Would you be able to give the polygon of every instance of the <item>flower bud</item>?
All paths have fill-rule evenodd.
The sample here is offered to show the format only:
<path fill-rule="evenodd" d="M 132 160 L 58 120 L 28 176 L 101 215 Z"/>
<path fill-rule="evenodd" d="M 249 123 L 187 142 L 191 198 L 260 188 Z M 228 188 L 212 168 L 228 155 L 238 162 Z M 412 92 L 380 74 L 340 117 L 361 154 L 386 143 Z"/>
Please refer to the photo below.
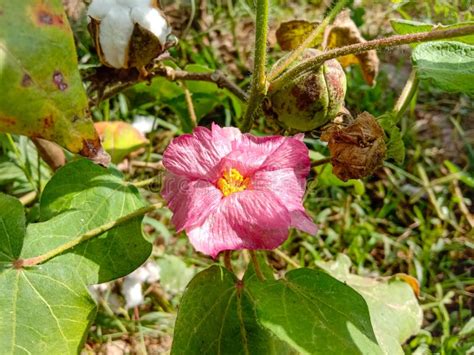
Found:
<path fill-rule="evenodd" d="M 322 126 L 334 118 L 343 107 L 346 90 L 346 79 L 345 74 L 341 66 L 336 59 L 325 61 L 323 65 L 309 72 L 302 73 L 282 88 L 277 90 L 269 95 L 266 106 L 264 110 L 267 117 L 275 119 L 284 127 L 294 129 L 301 131 L 309 131 Z M 293 67 L 297 65 L 303 60 L 316 56 L 319 52 L 314 49 L 306 49 L 300 59 L 293 64 Z"/>
<path fill-rule="evenodd" d="M 96 47 L 97 52 L 102 63 L 107 66 L 118 69 L 135 67 L 141 69 L 150 63 L 167 49 L 176 44 L 176 39 L 171 33 L 171 28 L 163 14 L 158 7 L 156 0 L 93 0 L 88 9 L 89 29 Z"/>

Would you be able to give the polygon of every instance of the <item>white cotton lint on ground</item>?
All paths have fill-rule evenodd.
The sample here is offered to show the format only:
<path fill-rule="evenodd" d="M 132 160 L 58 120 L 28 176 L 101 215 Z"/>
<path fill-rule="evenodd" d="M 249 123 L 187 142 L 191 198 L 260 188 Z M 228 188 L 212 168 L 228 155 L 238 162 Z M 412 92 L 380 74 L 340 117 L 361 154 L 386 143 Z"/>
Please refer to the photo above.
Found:
<path fill-rule="evenodd" d="M 158 266 L 152 262 L 149 262 L 139 268 L 129 275 L 125 277 L 124 281 L 122 285 L 122 293 L 126 301 L 126 308 L 132 308 L 141 305 L 144 301 L 143 291 L 142 287 L 143 283 L 152 283 L 158 281 L 160 278 L 160 270 Z"/>
<path fill-rule="evenodd" d="M 168 36 L 171 32 L 171 28 L 169 27 L 165 18 L 161 14 L 158 10 L 154 9 L 146 8 L 142 8 L 134 7 L 131 13 L 132 21 L 139 24 L 142 27 L 148 30 L 154 34 L 159 40 L 161 44 L 165 43 Z"/>
<path fill-rule="evenodd" d="M 154 122 L 154 117 L 150 116 L 146 116 L 136 115 L 134 119 L 132 126 L 144 135 L 151 132 L 153 130 Z"/>

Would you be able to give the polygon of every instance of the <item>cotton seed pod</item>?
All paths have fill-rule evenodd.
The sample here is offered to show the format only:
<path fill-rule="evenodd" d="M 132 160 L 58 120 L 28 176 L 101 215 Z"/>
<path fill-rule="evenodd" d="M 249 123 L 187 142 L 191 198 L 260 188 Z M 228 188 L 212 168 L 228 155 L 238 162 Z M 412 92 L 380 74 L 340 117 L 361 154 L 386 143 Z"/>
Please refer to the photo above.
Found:
<path fill-rule="evenodd" d="M 320 140 L 327 141 L 333 167 L 333 173 L 339 178 L 344 181 L 351 179 L 359 179 L 371 175 L 378 167 L 382 166 L 386 153 L 386 147 L 384 139 L 384 131 L 378 122 L 371 114 L 364 112 L 357 117 L 352 123 L 345 127 L 334 125 L 325 131 Z"/>
<path fill-rule="evenodd" d="M 102 63 L 107 66 L 118 69 L 136 67 L 142 69 L 170 47 L 176 44 L 176 39 L 171 33 L 171 27 L 158 6 L 157 0 L 93 0 L 88 9 L 88 15 L 89 23 L 88 27 L 96 47 L 97 52 Z"/>
<path fill-rule="evenodd" d="M 338 61 L 333 59 L 325 62 L 324 64 L 310 72 L 306 72 L 296 77 L 288 84 L 282 88 L 270 93 L 264 110 L 267 117 L 275 119 L 284 127 L 298 130 L 299 131 L 309 131 L 315 129 L 324 125 L 334 118 L 342 108 L 346 92 L 346 79 L 344 71 Z M 296 66 L 303 60 L 316 56 L 319 52 L 314 49 L 306 49 L 300 59 L 291 66 Z"/>

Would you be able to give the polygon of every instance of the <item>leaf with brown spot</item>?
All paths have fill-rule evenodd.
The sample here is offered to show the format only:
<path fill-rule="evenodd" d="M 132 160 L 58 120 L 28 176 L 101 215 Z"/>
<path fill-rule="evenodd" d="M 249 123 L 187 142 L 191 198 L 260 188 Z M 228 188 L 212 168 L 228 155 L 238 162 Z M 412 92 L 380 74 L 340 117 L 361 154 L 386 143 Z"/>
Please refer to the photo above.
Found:
<path fill-rule="evenodd" d="M 79 73 L 73 36 L 60 0 L 26 0 L 18 1 L 0 0 L 0 6 L 4 14 L 0 18 L 0 76 L 0 91 L 2 95 L 0 102 L 0 131 L 46 139 L 55 142 L 74 153 L 80 153 L 92 159 L 103 163 L 107 160 L 102 149 L 98 135 L 94 128 L 88 108 L 88 102 Z"/>
<path fill-rule="evenodd" d="M 384 140 L 384 132 L 382 128 L 374 117 L 365 111 L 357 117 L 351 124 L 346 127 L 340 127 L 335 125 L 326 130 L 320 140 L 327 141 L 333 167 L 333 173 L 340 179 L 344 181 L 351 179 L 359 179 L 371 175 L 376 169 L 382 165 L 386 154 L 386 146 Z"/>
<path fill-rule="evenodd" d="M 295 20 L 291 21 L 282 23 L 276 32 L 277 41 L 280 46 L 282 50 L 289 51 L 293 50 L 299 47 L 305 40 L 308 36 L 319 24 L 318 22 L 310 22 L 302 20 Z M 322 38 L 316 38 L 313 42 L 309 47 L 314 47 L 318 45 L 322 42 Z"/>
<path fill-rule="evenodd" d="M 351 19 L 349 10 L 343 10 L 336 18 L 332 25 L 327 28 L 325 34 L 324 47 L 327 49 L 331 49 L 359 43 L 367 42 L 360 33 L 356 25 Z M 349 55 L 337 58 L 344 67 L 355 64 L 360 65 L 365 81 L 370 85 L 374 85 L 379 69 L 379 60 L 375 49 L 355 55 Z"/>
<path fill-rule="evenodd" d="M 148 144 L 148 140 L 135 128 L 131 125 L 125 122 L 119 121 L 110 121 L 108 122 L 99 122 L 95 123 L 95 127 L 100 136 L 104 148 L 110 155 L 113 163 L 117 164 L 121 162 L 127 155 Z"/>

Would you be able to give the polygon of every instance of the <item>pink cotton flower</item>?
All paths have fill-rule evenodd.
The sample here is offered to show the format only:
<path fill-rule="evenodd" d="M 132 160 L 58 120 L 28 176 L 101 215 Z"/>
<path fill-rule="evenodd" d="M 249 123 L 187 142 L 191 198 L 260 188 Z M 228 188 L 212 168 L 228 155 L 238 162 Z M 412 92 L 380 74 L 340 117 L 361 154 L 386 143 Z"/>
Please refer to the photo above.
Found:
<path fill-rule="evenodd" d="M 220 251 L 243 249 L 274 249 L 287 239 L 289 227 L 295 227 L 310 234 L 315 234 L 318 229 L 305 212 L 302 201 L 310 165 L 307 148 L 303 142 L 303 134 L 292 137 L 275 136 L 261 137 L 241 133 L 237 128 L 222 128 L 213 123 L 212 130 L 202 127 L 196 128 L 192 134 L 186 134 L 174 139 L 164 153 L 163 163 L 167 171 L 164 181 L 162 193 L 173 213 L 172 221 L 179 232 L 185 230 L 193 246 L 199 251 L 215 258 Z"/>

